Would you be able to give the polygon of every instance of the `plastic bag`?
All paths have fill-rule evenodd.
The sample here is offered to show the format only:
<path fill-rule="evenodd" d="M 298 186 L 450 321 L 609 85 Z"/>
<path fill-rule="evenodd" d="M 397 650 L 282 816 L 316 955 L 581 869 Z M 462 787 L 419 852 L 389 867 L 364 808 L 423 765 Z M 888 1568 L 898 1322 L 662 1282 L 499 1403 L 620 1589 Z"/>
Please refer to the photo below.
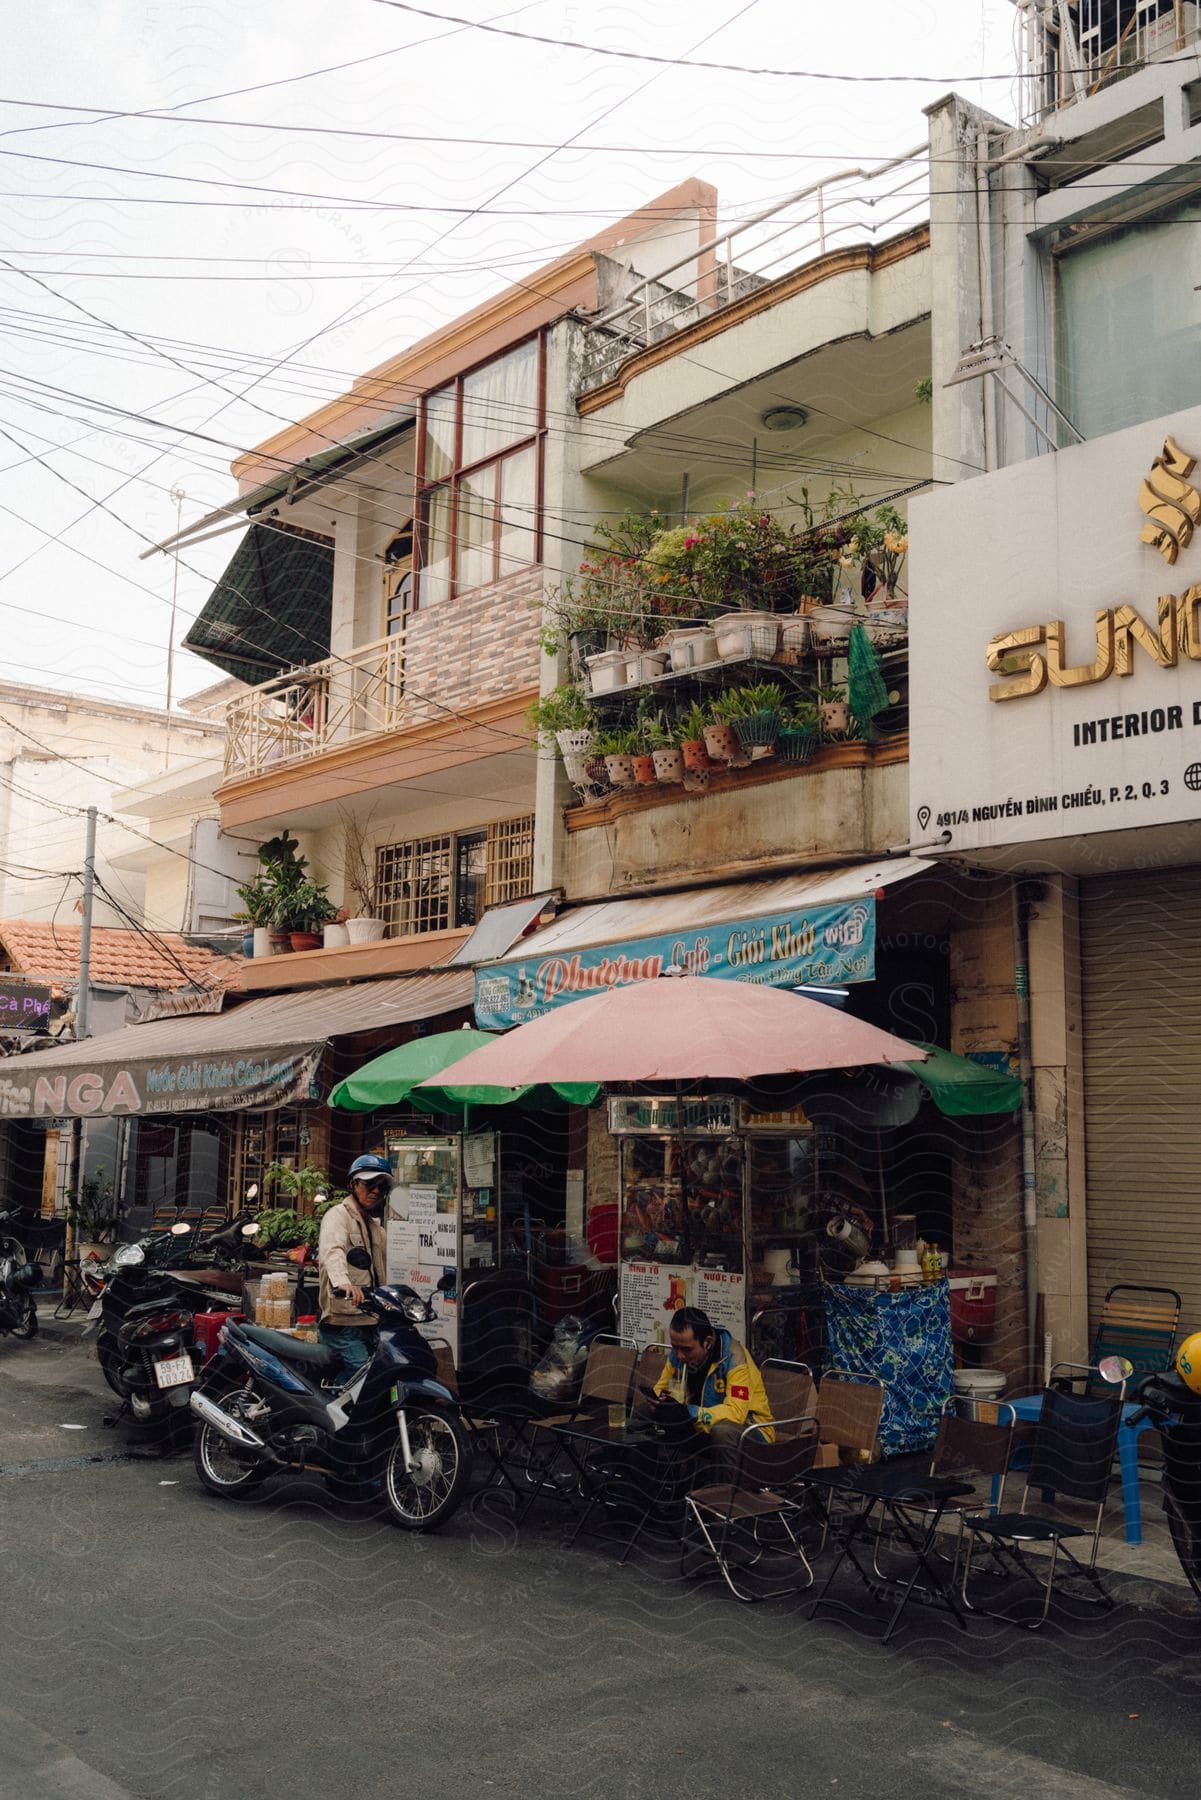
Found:
<path fill-rule="evenodd" d="M 571 1398 L 582 1375 L 588 1352 L 584 1326 L 579 1318 L 569 1314 L 555 1325 L 551 1345 L 532 1371 L 530 1385 L 532 1391 L 539 1399 L 557 1401 Z"/>

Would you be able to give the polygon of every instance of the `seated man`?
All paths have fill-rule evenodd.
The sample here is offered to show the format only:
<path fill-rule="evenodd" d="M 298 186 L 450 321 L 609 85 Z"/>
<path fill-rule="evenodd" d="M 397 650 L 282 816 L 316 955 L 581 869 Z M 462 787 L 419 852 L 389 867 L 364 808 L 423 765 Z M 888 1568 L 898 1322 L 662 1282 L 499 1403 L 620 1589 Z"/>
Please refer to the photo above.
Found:
<path fill-rule="evenodd" d="M 733 1473 L 740 1437 L 748 1425 L 762 1425 L 760 1435 L 765 1442 L 774 1442 L 770 1409 L 760 1371 L 743 1345 L 727 1329 L 715 1327 L 704 1310 L 689 1306 L 676 1311 L 670 1323 L 670 1353 L 654 1389 L 661 1400 L 682 1402 L 698 1428 L 708 1434 L 723 1471 Z"/>

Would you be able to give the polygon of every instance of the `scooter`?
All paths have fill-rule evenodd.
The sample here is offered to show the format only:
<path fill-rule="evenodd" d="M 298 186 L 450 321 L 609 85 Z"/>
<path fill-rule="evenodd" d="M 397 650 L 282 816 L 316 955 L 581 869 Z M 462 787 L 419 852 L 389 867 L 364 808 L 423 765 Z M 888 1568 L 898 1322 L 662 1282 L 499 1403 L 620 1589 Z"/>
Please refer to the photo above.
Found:
<path fill-rule="evenodd" d="M 1194 1392 L 1175 1370 L 1152 1374 L 1141 1381 L 1134 1395 L 1138 1408 L 1124 1428 L 1135 1427 L 1149 1417 L 1160 1434 L 1163 1453 L 1162 1483 L 1164 1508 L 1174 1548 L 1184 1573 L 1195 1594 L 1201 1600 L 1201 1396 Z"/>
<path fill-rule="evenodd" d="M 189 1401 L 201 1427 L 195 1442 L 195 1464 L 200 1481 L 209 1492 L 229 1497 L 246 1495 L 271 1473 L 314 1471 L 323 1474 L 344 1498 L 364 1500 L 381 1487 L 393 1522 L 408 1530 L 428 1531 L 445 1522 L 461 1503 L 469 1483 L 471 1454 L 454 1395 L 435 1379 L 436 1358 L 418 1327 L 437 1320 L 433 1305 L 407 1286 L 381 1285 L 365 1289 L 365 1305 L 379 1320 L 380 1343 L 369 1363 L 337 1391 L 322 1385 L 338 1362 L 337 1352 L 266 1328 L 226 1321 L 219 1346 Z M 346 1260 L 356 1269 L 371 1268 L 366 1252 L 352 1248 Z M 454 1285 L 453 1274 L 438 1283 L 442 1293 Z"/>
<path fill-rule="evenodd" d="M 0 1255 L 0 1335 L 9 1334 L 28 1341 L 36 1335 L 38 1327 L 36 1304 L 33 1291 L 41 1279 L 41 1272 L 36 1264 L 26 1261 L 23 1252 L 20 1257 L 10 1254 Z"/>
<path fill-rule="evenodd" d="M 193 1333 L 193 1312 L 210 1300 L 205 1289 L 188 1280 L 185 1270 L 170 1266 L 192 1228 L 179 1223 L 161 1236 L 147 1237 L 118 1249 L 106 1267 L 104 1287 L 88 1318 L 97 1324 L 97 1356 L 105 1380 L 124 1405 L 104 1422 L 115 1426 L 127 1414 L 140 1424 L 191 1429 L 186 1403 L 202 1357 Z M 205 1253 L 232 1255 L 235 1234 L 254 1233 L 258 1228 L 236 1220 L 195 1247 Z"/>

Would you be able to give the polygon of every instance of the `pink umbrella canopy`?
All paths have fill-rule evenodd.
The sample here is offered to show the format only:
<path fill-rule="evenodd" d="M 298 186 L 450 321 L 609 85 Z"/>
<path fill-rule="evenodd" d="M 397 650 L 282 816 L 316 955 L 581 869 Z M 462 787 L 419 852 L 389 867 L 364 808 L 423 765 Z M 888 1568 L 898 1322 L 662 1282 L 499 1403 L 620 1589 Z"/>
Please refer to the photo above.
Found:
<path fill-rule="evenodd" d="M 455 1084 L 517 1086 L 536 1083 L 681 1081 L 707 1078 L 749 1080 L 773 1074 L 804 1073 L 882 1063 L 923 1061 L 926 1053 L 919 1047 L 812 999 L 766 986 L 706 977 L 682 976 L 653 979 L 575 1000 L 522 1025 L 455 1064 Z"/>

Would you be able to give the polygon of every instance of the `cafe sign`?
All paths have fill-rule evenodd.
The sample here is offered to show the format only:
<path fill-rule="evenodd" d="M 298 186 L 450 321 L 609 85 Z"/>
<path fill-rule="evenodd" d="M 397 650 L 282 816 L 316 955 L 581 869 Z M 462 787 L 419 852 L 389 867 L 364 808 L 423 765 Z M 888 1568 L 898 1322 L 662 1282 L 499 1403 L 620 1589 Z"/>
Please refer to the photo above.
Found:
<path fill-rule="evenodd" d="M 34 984 L 13 976 L 2 976 L 0 980 L 0 1033 L 45 1032 L 49 1028 L 51 1005 L 51 988 L 47 985 Z"/>
<path fill-rule="evenodd" d="M 293 1053 L 265 1052 L 188 1059 L 128 1060 L 120 1065 L 80 1062 L 37 1070 L 35 1058 L 15 1059 L 0 1074 L 0 1118 L 98 1118 L 271 1107 L 311 1098 L 321 1052 L 318 1047 Z"/>
<path fill-rule="evenodd" d="M 1201 496 L 1195 477 L 1201 446 L 1201 408 L 1195 408 L 915 498 L 910 517 L 910 793 L 913 842 L 942 842 L 950 854 L 1193 821 L 1201 815 Z"/>
<path fill-rule="evenodd" d="M 874 897 L 870 897 L 775 915 L 685 930 L 680 932 L 479 967 L 476 972 L 475 1016 L 481 1029 L 507 1028 L 587 995 L 676 972 L 780 986 L 841 985 L 873 980 L 876 926 Z"/>

